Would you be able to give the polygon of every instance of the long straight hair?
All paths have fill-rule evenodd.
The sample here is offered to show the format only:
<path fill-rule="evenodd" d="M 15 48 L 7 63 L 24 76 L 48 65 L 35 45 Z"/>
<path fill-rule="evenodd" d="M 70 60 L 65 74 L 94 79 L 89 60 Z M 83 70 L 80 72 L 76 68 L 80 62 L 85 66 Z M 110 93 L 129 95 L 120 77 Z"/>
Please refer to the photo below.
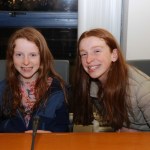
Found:
<path fill-rule="evenodd" d="M 93 29 L 89 31 L 84 32 L 80 37 L 78 41 L 77 49 L 76 66 L 75 76 L 74 91 L 74 123 L 77 124 L 82 124 L 86 125 L 91 124 L 91 123 L 93 119 L 93 112 L 91 100 L 90 95 L 90 88 L 91 80 L 92 80 L 89 75 L 85 72 L 82 65 L 79 51 L 79 47 L 80 43 L 84 38 L 93 36 L 104 40 L 109 47 L 112 53 L 113 49 L 117 49 L 118 54 L 118 58 L 117 61 L 113 62 L 112 63 L 110 67 L 105 85 L 104 84 L 103 89 L 101 83 L 98 79 L 97 83 L 99 87 L 98 95 L 98 99 L 100 99 L 102 92 L 103 94 L 103 105 L 105 112 L 103 115 L 104 120 L 108 122 L 113 128 L 118 129 L 122 126 L 124 122 L 128 124 L 129 126 L 128 112 L 127 114 L 129 104 L 127 100 L 128 82 L 128 72 L 127 65 L 125 61 L 121 52 L 121 50 L 116 40 L 113 35 L 109 32 L 107 30 L 98 28 L 99 29 Z"/>

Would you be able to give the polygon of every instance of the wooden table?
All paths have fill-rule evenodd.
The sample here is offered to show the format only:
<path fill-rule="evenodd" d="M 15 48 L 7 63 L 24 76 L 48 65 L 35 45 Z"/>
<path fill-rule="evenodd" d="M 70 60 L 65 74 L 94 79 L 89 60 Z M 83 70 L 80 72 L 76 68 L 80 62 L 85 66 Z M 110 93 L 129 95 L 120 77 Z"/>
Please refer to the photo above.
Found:
<path fill-rule="evenodd" d="M 141 133 L 48 133 L 38 133 L 36 137 L 35 144 L 35 150 L 150 150 L 150 133 L 143 132 Z M 30 150 L 31 148 L 31 144 L 32 134 L 28 133 L 18 134 L 8 134 L 6 133 L 2 134 L 1 132 L 0 137 L 0 150 Z"/>

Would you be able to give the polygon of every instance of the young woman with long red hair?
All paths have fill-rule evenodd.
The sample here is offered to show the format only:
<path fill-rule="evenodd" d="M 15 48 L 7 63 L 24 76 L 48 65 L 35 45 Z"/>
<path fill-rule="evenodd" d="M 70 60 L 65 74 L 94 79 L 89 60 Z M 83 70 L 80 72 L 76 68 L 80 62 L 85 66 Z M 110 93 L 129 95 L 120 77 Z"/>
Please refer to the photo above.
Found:
<path fill-rule="evenodd" d="M 87 125 L 92 124 L 93 120 L 97 120 L 95 119 L 93 106 L 97 110 L 99 117 L 103 123 L 105 123 L 111 127 L 113 131 L 150 131 L 150 77 L 142 72 L 136 68 L 127 64 L 121 52 L 121 48 L 114 37 L 111 33 L 104 29 L 92 29 L 92 30 L 84 32 L 80 37 L 78 41 L 77 57 L 76 64 L 75 78 L 74 91 L 74 124 L 78 124 Z M 91 96 L 96 97 L 96 101 L 91 100 Z M 95 85 L 94 87 L 90 85 Z M 92 89 L 95 88 L 95 90 Z"/>

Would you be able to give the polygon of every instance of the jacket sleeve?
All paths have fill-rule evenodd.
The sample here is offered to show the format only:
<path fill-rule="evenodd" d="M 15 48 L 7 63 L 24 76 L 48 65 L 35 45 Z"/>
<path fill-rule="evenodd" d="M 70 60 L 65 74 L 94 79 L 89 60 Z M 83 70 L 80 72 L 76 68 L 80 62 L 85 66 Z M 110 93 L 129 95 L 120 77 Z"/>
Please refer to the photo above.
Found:
<path fill-rule="evenodd" d="M 146 80 L 148 81 L 143 82 L 139 88 L 137 92 L 138 105 L 143 114 L 143 116 L 146 122 L 150 129 L 150 80 Z"/>
<path fill-rule="evenodd" d="M 68 132 L 69 130 L 68 131 L 69 125 L 69 115 L 68 108 L 65 102 L 66 101 L 61 101 L 58 105 L 55 112 L 56 116 L 55 120 L 55 124 L 52 130 L 54 132 Z"/>
<path fill-rule="evenodd" d="M 54 93 L 48 98 L 48 101 L 45 106 L 43 112 L 42 109 L 38 112 L 39 117 L 40 115 L 41 120 L 40 127 L 41 130 L 45 130 L 53 132 L 68 132 L 69 126 L 69 113 L 67 104 L 66 104 L 64 99 L 64 95 L 62 91 L 58 91 Z"/>

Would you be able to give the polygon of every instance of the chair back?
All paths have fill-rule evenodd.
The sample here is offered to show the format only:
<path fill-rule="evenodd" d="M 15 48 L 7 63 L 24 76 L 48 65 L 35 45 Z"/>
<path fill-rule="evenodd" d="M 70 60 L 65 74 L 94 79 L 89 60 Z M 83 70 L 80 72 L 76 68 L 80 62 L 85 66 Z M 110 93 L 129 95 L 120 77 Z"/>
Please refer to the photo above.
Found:
<path fill-rule="evenodd" d="M 133 66 L 134 66 L 143 72 L 150 76 L 150 60 L 127 60 L 127 63 Z"/>
<path fill-rule="evenodd" d="M 0 81 L 4 79 L 6 74 L 6 60 L 0 60 Z"/>

